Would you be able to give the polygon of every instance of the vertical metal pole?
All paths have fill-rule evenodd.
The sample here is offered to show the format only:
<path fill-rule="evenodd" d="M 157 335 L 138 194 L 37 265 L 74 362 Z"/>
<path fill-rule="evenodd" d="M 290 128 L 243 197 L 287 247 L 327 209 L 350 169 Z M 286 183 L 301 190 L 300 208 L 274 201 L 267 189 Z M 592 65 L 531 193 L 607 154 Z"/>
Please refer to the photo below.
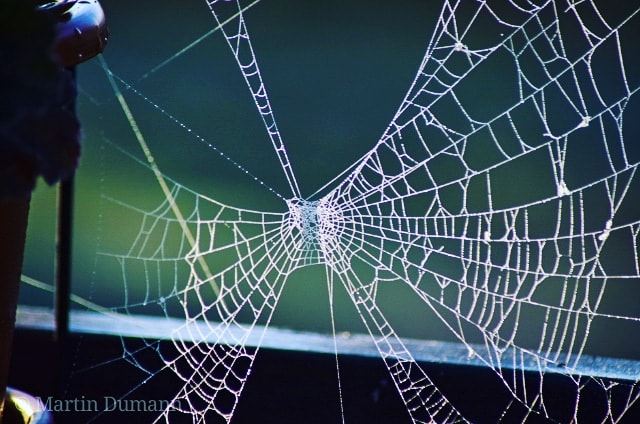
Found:
<path fill-rule="evenodd" d="M 56 264 L 55 317 L 55 339 L 62 347 L 66 345 L 69 332 L 69 319 L 71 284 L 72 262 L 72 237 L 73 215 L 74 193 L 74 176 L 60 183 L 58 191 L 58 216 L 57 231 Z"/>
<path fill-rule="evenodd" d="M 62 350 L 66 348 L 69 332 L 69 320 L 72 266 L 72 240 L 74 196 L 74 175 L 61 182 L 58 189 L 58 216 L 57 227 L 55 284 L 56 282 L 55 297 L 55 339 Z M 76 83 L 76 67 L 70 67 L 69 71 L 71 72 L 74 84 Z M 75 114 L 75 98 L 67 107 Z"/>
<path fill-rule="evenodd" d="M 60 183 L 58 190 L 58 217 L 56 250 L 55 321 L 55 327 L 54 338 L 57 350 L 57 364 L 55 376 L 54 391 L 59 398 L 65 398 L 66 388 L 70 363 L 68 359 L 70 350 L 69 321 L 72 263 L 72 239 L 74 184 L 74 176 Z"/>
<path fill-rule="evenodd" d="M 58 189 L 58 205 L 55 271 L 55 328 L 54 337 L 57 347 L 57 368 L 55 390 L 60 399 L 64 397 L 65 389 L 68 376 L 68 369 L 70 365 L 68 360 L 69 346 L 69 323 L 72 270 L 72 249 L 74 194 L 74 175 L 60 182 Z M 75 97 L 67 107 L 75 113 Z M 75 85 L 76 81 L 75 66 L 70 69 Z"/>

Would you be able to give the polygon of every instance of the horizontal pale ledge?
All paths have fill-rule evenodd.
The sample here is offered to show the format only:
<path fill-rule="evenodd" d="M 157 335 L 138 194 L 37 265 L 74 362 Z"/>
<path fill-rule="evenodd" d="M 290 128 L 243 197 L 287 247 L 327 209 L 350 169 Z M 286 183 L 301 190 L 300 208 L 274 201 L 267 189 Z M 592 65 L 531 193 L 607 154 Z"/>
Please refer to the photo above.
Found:
<path fill-rule="evenodd" d="M 339 334 L 334 342 L 333 336 L 309 332 L 303 332 L 270 327 L 233 324 L 223 331 L 224 327 L 219 322 L 191 321 L 164 317 L 83 311 L 73 310 L 70 317 L 70 331 L 79 333 L 165 340 L 179 339 L 186 342 L 202 342 L 229 344 L 243 343 L 247 347 L 260 346 L 264 348 L 317 353 L 334 354 L 336 345 L 339 354 L 369 357 L 381 357 L 372 336 L 360 334 Z M 576 364 L 570 367 L 551 363 L 545 365 L 532 359 L 529 354 L 524 358 L 512 349 L 503 353 L 500 368 L 511 369 L 517 364 L 518 369 L 534 372 L 578 375 L 618 380 L 640 381 L 640 361 L 582 355 Z M 401 339 L 416 361 L 428 363 L 488 367 L 477 355 L 470 355 L 470 348 L 478 352 L 486 350 L 486 346 L 427 340 Z M 17 316 L 17 328 L 53 331 L 54 323 L 54 312 L 47 308 L 19 306 Z M 394 347 L 390 341 L 382 341 L 381 346 Z M 572 364 L 576 359 L 570 357 L 567 363 Z"/>

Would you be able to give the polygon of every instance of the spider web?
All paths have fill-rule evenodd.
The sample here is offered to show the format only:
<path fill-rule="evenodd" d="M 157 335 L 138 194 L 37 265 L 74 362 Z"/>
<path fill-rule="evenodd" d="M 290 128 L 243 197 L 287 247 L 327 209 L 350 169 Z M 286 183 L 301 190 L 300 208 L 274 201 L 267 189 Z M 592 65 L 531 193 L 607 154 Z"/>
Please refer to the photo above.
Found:
<path fill-rule="evenodd" d="M 495 416 L 498 421 L 618 422 L 640 396 L 635 380 L 623 384 L 581 373 L 594 327 L 640 323 L 639 305 L 622 306 L 610 299 L 611 292 L 636 293 L 640 275 L 638 244 L 640 230 L 637 128 L 639 78 L 634 35 L 640 26 L 640 7 L 631 4 L 614 10 L 600 1 L 445 2 L 417 73 L 393 119 L 375 145 L 346 170 L 308 197 L 302 194 L 295 169 L 304 165 L 290 161 L 285 137 L 279 131 L 246 18 L 255 2 L 213 1 L 208 3 L 218 35 L 224 38 L 254 102 L 286 182 L 286 190 L 277 190 L 199 136 L 195 137 L 279 201 L 280 208 L 270 212 L 233 207 L 169 178 L 160 170 L 126 98 L 150 103 L 158 114 L 189 132 L 190 128 L 103 66 L 145 158 L 137 160 L 127 149 L 108 143 L 134 162 L 161 188 L 162 202 L 145 208 L 107 196 L 104 210 L 141 223 L 133 237 L 117 236 L 121 248 L 107 247 L 99 257 L 119 268 L 123 290 L 122 305 L 112 310 L 133 316 L 149 313 L 180 320 L 170 333 L 175 351 L 165 352 L 152 340 L 144 348 L 157 351 L 159 363 L 148 364 L 138 359 L 140 352 L 124 343 L 124 358 L 152 377 L 161 371 L 173 373 L 180 383 L 172 405 L 158 415 L 157 422 L 170 422 L 185 415 L 195 421 L 232 420 L 257 352 L 249 342 L 260 345 L 290 275 L 305 267 L 323 266 L 330 294 L 336 285 L 343 287 L 376 346 L 413 423 L 476 422 L 475 417 L 458 408 L 422 368 L 381 307 L 382 287 L 404 285 L 448 330 L 452 338 L 467 348 L 469 355 L 491 369 L 511 398 Z M 548 379 L 559 374 L 568 378 L 572 393 L 567 412 L 555 410 L 545 388 Z M 596 384 L 606 401 L 599 417 L 583 417 L 583 388 Z M 141 297 L 130 288 L 141 281 L 145 288 Z"/>

